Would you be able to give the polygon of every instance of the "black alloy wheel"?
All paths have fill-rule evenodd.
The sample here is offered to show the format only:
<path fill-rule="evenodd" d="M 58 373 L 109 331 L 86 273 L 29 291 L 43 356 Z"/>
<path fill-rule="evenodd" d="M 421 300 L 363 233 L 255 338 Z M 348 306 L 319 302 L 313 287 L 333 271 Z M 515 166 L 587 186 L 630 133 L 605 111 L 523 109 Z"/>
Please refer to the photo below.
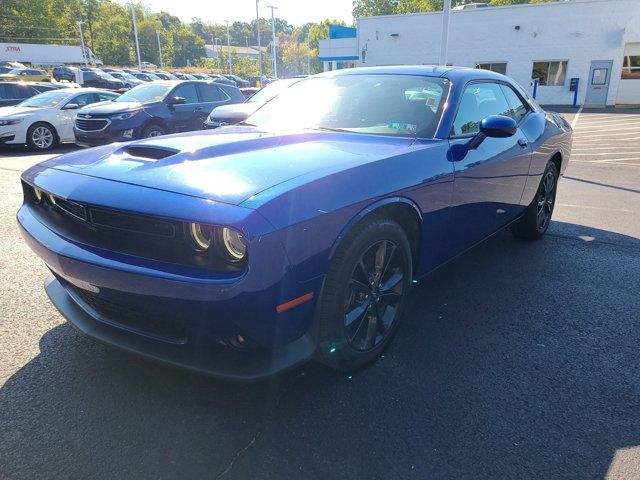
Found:
<path fill-rule="evenodd" d="M 370 350 L 382 342 L 396 320 L 404 288 L 403 280 L 406 274 L 401 257 L 396 254 L 398 247 L 392 240 L 382 240 L 370 246 L 360 257 L 352 273 L 345 301 L 344 322 L 346 338 L 351 347 L 358 351 L 365 352 Z"/>

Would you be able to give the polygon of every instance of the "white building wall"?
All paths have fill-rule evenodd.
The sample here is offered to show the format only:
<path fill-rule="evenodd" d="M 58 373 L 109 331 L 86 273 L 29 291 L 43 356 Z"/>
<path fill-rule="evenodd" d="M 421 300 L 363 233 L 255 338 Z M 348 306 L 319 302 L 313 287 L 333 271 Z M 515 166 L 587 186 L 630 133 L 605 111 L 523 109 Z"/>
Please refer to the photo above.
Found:
<path fill-rule="evenodd" d="M 320 57 L 350 57 L 358 54 L 358 38 L 339 38 L 337 39 L 327 39 L 319 40 L 319 47 Z"/>
<path fill-rule="evenodd" d="M 578 104 L 584 103 L 591 60 L 614 60 L 607 104 L 614 104 L 619 91 L 624 48 L 626 43 L 640 42 L 640 0 L 575 0 L 568 2 L 531 4 L 451 12 L 449 44 L 447 63 L 460 66 L 475 67 L 476 63 L 508 62 L 506 74 L 531 91 L 533 61 L 556 60 L 568 60 L 565 86 L 538 86 L 537 99 L 542 104 L 572 104 L 574 93 L 569 91 L 569 80 L 573 77 L 580 78 Z M 358 50 L 361 55 L 360 66 L 411 64 L 438 64 L 442 23 L 442 12 L 427 13 L 373 17 L 358 19 Z M 635 94 L 640 88 L 640 81 L 628 80 L 633 84 L 622 86 L 621 93 L 626 96 Z"/>

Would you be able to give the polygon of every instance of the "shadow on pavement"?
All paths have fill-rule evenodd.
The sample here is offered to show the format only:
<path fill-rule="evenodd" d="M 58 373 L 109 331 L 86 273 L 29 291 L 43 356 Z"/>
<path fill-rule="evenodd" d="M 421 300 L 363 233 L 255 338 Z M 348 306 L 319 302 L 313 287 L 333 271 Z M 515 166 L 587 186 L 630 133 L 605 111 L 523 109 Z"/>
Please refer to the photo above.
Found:
<path fill-rule="evenodd" d="M 387 353 L 369 368 L 346 376 L 313 364 L 268 383 L 243 385 L 224 383 L 146 362 L 84 339 L 66 324 L 51 330 L 40 339 L 40 354 L 12 376 L 0 390 L 0 471 L 5 478 L 323 478 L 603 478 L 617 449 L 640 445 L 640 329 L 638 322 L 640 279 L 640 239 L 576 225 L 554 222 L 548 236 L 538 242 L 516 241 L 505 231 L 419 283 L 402 327 Z"/>

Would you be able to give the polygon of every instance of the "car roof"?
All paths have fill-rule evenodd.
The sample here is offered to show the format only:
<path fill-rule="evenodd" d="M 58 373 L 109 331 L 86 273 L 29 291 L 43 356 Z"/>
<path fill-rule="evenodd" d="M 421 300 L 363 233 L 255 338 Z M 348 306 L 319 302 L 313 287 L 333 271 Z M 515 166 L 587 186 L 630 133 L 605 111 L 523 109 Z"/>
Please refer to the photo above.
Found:
<path fill-rule="evenodd" d="M 449 66 L 421 65 L 409 65 L 405 66 L 392 66 L 370 67 L 363 67 L 338 70 L 323 73 L 315 76 L 336 76 L 366 74 L 385 74 L 412 75 L 440 77 L 458 81 L 467 81 L 473 79 L 482 79 L 507 80 L 506 76 L 491 71 L 467 67 Z"/>

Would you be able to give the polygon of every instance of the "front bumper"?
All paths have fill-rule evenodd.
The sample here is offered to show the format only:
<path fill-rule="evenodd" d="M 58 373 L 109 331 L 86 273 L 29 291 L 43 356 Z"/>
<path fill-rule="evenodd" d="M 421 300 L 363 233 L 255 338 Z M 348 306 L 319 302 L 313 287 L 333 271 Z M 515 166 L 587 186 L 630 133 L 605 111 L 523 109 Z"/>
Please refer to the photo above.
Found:
<path fill-rule="evenodd" d="M 247 227 L 247 232 L 257 232 L 247 236 L 251 262 L 245 272 L 218 273 L 206 271 L 201 275 L 188 270 L 124 255 L 92 245 L 79 244 L 41 221 L 38 213 L 26 202 L 18 212 L 17 219 L 22 235 L 29 246 L 45 263 L 56 278 L 47 282 L 47 292 L 56 306 L 68 320 L 86 334 L 106 343 L 158 360 L 228 379 L 251 380 L 275 374 L 310 359 L 315 346 L 308 335 L 317 297 L 282 313 L 277 307 L 310 291 L 318 292 L 323 278 L 300 282 L 289 264 L 281 243 L 261 216 L 255 211 L 181 195 L 49 169 L 43 175 L 36 166 L 24 174 L 26 181 L 33 182 L 37 177 L 39 187 L 75 201 L 94 204 L 110 199 L 108 207 L 120 210 L 131 208 L 131 198 L 146 198 L 137 204 L 150 210 L 141 213 L 155 215 L 160 211 L 169 218 L 179 218 L 189 211 L 190 221 L 201 221 L 205 218 L 215 218 L 234 228 Z M 243 336 L 247 343 L 237 352 L 231 339 Z"/>
<path fill-rule="evenodd" d="M 114 326 L 91 311 L 86 305 L 82 306 L 69 293 L 55 277 L 51 276 L 45 281 L 45 290 L 52 302 L 64 317 L 77 329 L 87 336 L 104 343 L 153 360 L 228 380 L 253 381 L 276 375 L 307 361 L 312 357 L 315 349 L 313 342 L 306 335 L 278 349 L 264 349 L 247 352 L 236 351 L 228 347 L 206 348 L 200 350 L 197 355 L 180 345 L 163 344 L 153 340 L 131 335 L 129 331 Z"/>
<path fill-rule="evenodd" d="M 81 146 L 90 147 L 104 145 L 116 142 L 124 142 L 139 138 L 140 136 L 140 129 L 135 128 L 129 129 L 113 130 L 110 125 L 107 129 L 96 131 L 88 131 L 80 130 L 74 127 L 74 134 L 76 141 L 75 143 Z M 125 136 L 126 130 L 133 130 L 131 136 Z"/>

